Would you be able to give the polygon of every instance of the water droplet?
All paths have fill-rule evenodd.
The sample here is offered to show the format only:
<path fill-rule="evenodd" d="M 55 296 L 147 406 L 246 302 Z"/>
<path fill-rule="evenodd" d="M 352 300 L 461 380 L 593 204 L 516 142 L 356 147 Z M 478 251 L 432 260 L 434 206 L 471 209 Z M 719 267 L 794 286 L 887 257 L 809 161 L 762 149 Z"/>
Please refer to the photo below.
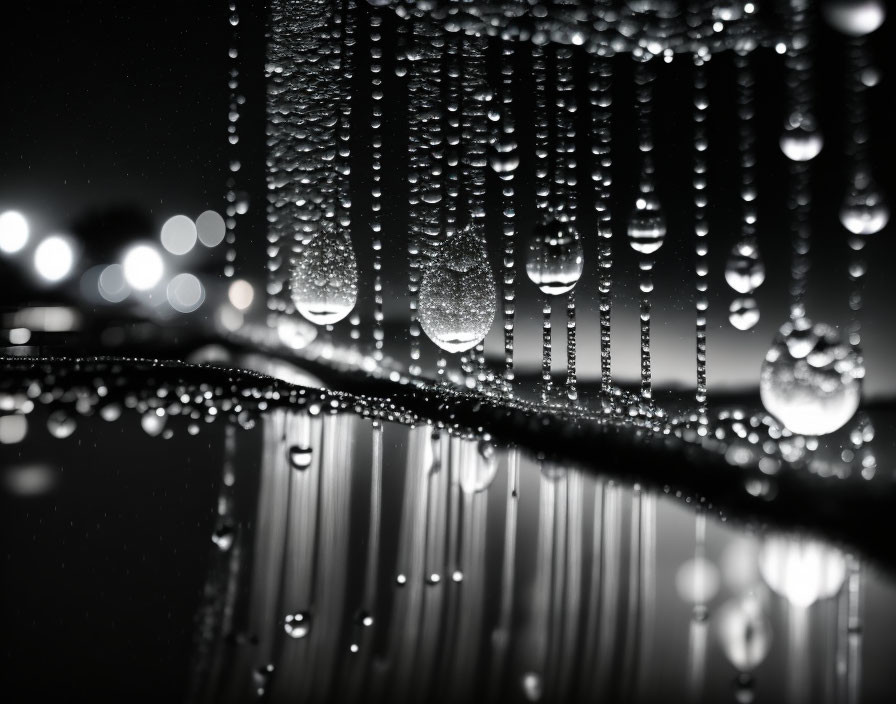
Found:
<path fill-rule="evenodd" d="M 306 612 L 299 612 L 287 615 L 284 620 L 284 630 L 291 638 L 298 639 L 306 637 L 310 630 L 310 615 Z"/>
<path fill-rule="evenodd" d="M 485 491 L 493 482 L 497 473 L 497 460 L 494 445 L 485 440 L 480 440 L 477 445 L 477 454 L 473 460 L 462 464 L 459 481 L 463 491 L 469 494 Z"/>
<path fill-rule="evenodd" d="M 145 412 L 141 418 L 141 425 L 143 429 L 149 436 L 154 437 L 161 434 L 165 426 L 167 418 L 163 412 L 159 413 L 162 409 L 152 409 Z"/>
<path fill-rule="evenodd" d="M 793 161 L 802 162 L 814 159 L 820 152 L 823 146 L 823 138 L 812 117 L 806 114 L 794 114 L 786 123 L 780 141 L 780 147 L 785 156 Z"/>
<path fill-rule="evenodd" d="M 826 0 L 822 4 L 821 9 L 825 20 L 833 28 L 849 36 L 863 36 L 877 30 L 885 20 L 886 12 L 884 3 L 879 0 Z"/>
<path fill-rule="evenodd" d="M 835 595 L 839 590 L 845 578 L 846 568 L 844 557 L 839 551 L 818 541 L 780 536 L 769 536 L 764 542 L 759 554 L 759 566 L 761 575 L 769 587 L 798 607 L 808 607 L 817 600 Z"/>
<path fill-rule="evenodd" d="M 290 282 L 290 292 L 297 309 L 310 322 L 320 325 L 334 324 L 347 317 L 355 305 L 357 298 L 358 273 L 354 252 L 347 232 L 338 231 L 328 222 L 317 232 L 302 241 L 302 251 L 295 257 Z"/>
<path fill-rule="evenodd" d="M 726 265 L 725 278 L 730 287 L 739 293 L 746 294 L 751 293 L 763 283 L 765 276 L 765 268 L 755 242 L 745 240 L 736 244 L 733 249 Z"/>
<path fill-rule="evenodd" d="M 742 597 L 732 599 L 724 603 L 719 609 L 715 617 L 715 621 L 719 640 L 726 658 L 739 672 L 750 672 L 763 662 L 771 648 L 772 632 L 770 621 L 763 612 L 761 604 L 756 596 L 748 594 Z"/>
<path fill-rule="evenodd" d="M 212 541 L 223 553 L 231 548 L 233 544 L 235 536 L 235 528 L 231 521 L 227 519 L 221 519 L 212 535 Z"/>
<path fill-rule="evenodd" d="M 55 437 L 59 439 L 63 439 L 67 438 L 73 434 L 76 428 L 76 420 L 63 410 L 57 410 L 50 414 L 48 418 L 47 425 L 49 432 Z"/>
<path fill-rule="evenodd" d="M 269 664 L 258 668 L 252 673 L 252 680 L 256 695 L 261 698 L 264 695 L 271 677 L 274 671 L 274 666 Z"/>
<path fill-rule="evenodd" d="M 449 352 L 461 352 L 471 349 L 484 339 L 492 324 L 496 311 L 496 285 L 480 233 L 482 226 L 475 222 L 452 236 L 441 245 L 424 272 L 420 286 L 419 319 L 424 332 L 436 345 Z"/>
<path fill-rule="evenodd" d="M 841 427 L 853 416 L 859 405 L 861 393 L 861 380 L 864 375 L 864 363 L 858 353 L 842 340 L 837 330 L 823 323 L 812 324 L 809 320 L 802 319 L 794 322 L 787 322 L 781 327 L 763 363 L 760 379 L 760 395 L 766 410 L 777 418 L 792 432 L 807 435 L 822 435 L 833 432 Z"/>
<path fill-rule="evenodd" d="M 289 449 L 289 458 L 291 466 L 295 469 L 300 470 L 306 470 L 310 465 L 312 457 L 312 450 L 307 447 L 296 445 L 292 445 Z"/>
<path fill-rule="evenodd" d="M 841 206 L 839 215 L 842 224 L 850 232 L 857 235 L 868 235 L 875 234 L 884 228 L 888 223 L 890 214 L 888 206 L 881 192 L 871 179 L 865 176 L 860 176 L 856 179 L 856 183 L 847 193 Z"/>
<path fill-rule="evenodd" d="M 489 162 L 492 169 L 501 177 L 505 178 L 513 174 L 517 168 L 520 161 L 516 142 L 512 136 L 506 135 L 498 138 L 494 143 L 489 158 Z"/>
<path fill-rule="evenodd" d="M 760 318 L 760 312 L 757 304 L 754 298 L 750 297 L 739 297 L 732 301 L 729 308 L 729 321 L 732 326 L 739 330 L 744 331 L 751 329 L 757 324 Z"/>
<path fill-rule="evenodd" d="M 582 273 L 584 254 L 581 240 L 568 224 L 550 219 L 536 227 L 528 247 L 526 265 L 526 271 L 529 278 L 543 293 L 556 295 L 568 292 L 576 285 Z"/>
<path fill-rule="evenodd" d="M 629 242 L 633 249 L 642 254 L 651 254 L 659 250 L 663 243 L 666 232 L 666 222 L 658 201 L 652 194 L 641 194 L 636 201 L 636 205 L 629 220 L 628 229 Z"/>
<path fill-rule="evenodd" d="M 528 701 L 533 702 L 541 700 L 543 693 L 543 684 L 541 676 L 538 673 L 528 672 L 522 676 L 521 685 L 524 695 Z"/>

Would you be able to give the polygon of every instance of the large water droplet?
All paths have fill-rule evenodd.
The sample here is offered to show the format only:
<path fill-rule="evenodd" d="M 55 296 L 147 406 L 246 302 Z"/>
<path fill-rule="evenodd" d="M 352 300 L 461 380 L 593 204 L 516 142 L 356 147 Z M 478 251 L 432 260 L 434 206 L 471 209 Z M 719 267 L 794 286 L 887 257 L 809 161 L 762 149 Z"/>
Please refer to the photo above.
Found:
<path fill-rule="evenodd" d="M 765 276 L 765 269 L 756 244 L 750 241 L 741 241 L 734 246 L 726 266 L 725 277 L 727 282 L 736 292 L 744 294 L 751 293 L 763 283 Z"/>
<path fill-rule="evenodd" d="M 666 232 L 666 222 L 658 201 L 652 194 L 643 194 L 638 197 L 628 225 L 629 242 L 633 249 L 642 254 L 650 254 L 655 252 L 662 246 Z"/>
<path fill-rule="evenodd" d="M 299 312 L 311 322 L 320 325 L 333 324 L 347 317 L 355 305 L 357 298 L 358 273 L 355 255 L 347 232 L 336 230 L 331 224 L 324 224 L 318 232 L 303 240 L 302 250 L 294 259 L 290 282 L 291 296 Z"/>
<path fill-rule="evenodd" d="M 780 147 L 785 156 L 793 161 L 802 162 L 814 159 L 820 152 L 823 146 L 823 138 L 811 115 L 797 114 L 792 116 L 785 124 L 780 140 Z"/>
<path fill-rule="evenodd" d="M 443 243 L 424 272 L 420 286 L 419 307 L 419 320 L 424 331 L 433 342 L 448 352 L 462 352 L 472 348 L 484 339 L 492 324 L 496 311 L 496 284 L 480 234 L 481 225 L 474 223 L 452 236 Z"/>
<path fill-rule="evenodd" d="M 841 222 L 846 229 L 857 235 L 868 235 L 875 234 L 884 228 L 888 223 L 890 214 L 888 206 L 882 194 L 874 182 L 869 178 L 860 176 L 854 186 L 847 193 L 841 206 L 839 215 Z"/>
<path fill-rule="evenodd" d="M 879 0 L 825 0 L 821 7 L 822 13 L 827 23 L 835 29 L 850 36 L 862 36 L 873 32 L 881 26 L 885 19 L 886 12 L 884 3 Z"/>
<path fill-rule="evenodd" d="M 299 612 L 287 615 L 284 620 L 284 630 L 291 638 L 298 639 L 306 637 L 310 631 L 310 627 L 311 623 L 310 616 L 307 612 Z"/>
<path fill-rule="evenodd" d="M 528 277 L 543 293 L 556 295 L 568 292 L 576 285 L 583 271 L 583 247 L 580 239 L 567 224 L 551 219 L 537 226 L 530 241 L 527 253 L 526 270 Z"/>
<path fill-rule="evenodd" d="M 807 435 L 823 435 L 839 429 L 853 416 L 859 405 L 861 393 L 861 380 L 864 375 L 863 361 L 857 352 L 842 340 L 835 329 L 823 323 L 813 324 L 807 320 L 785 323 L 780 329 L 763 363 L 760 379 L 760 394 L 764 407 L 792 432 Z"/>

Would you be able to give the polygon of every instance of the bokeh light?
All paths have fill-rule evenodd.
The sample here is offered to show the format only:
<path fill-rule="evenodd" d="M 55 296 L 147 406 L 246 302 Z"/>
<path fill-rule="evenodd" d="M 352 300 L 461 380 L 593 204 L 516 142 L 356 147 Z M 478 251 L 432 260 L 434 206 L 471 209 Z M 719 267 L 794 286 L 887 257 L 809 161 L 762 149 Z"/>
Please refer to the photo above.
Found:
<path fill-rule="evenodd" d="M 149 290 L 159 283 L 164 273 L 164 264 L 158 250 L 148 245 L 136 245 L 126 253 L 122 263 L 125 281 L 136 290 L 143 291 Z"/>
<path fill-rule="evenodd" d="M 241 279 L 239 279 L 232 282 L 228 290 L 228 298 L 231 304 L 239 310 L 245 310 L 250 307 L 254 299 L 254 289 L 250 283 Z"/>
<path fill-rule="evenodd" d="M 102 271 L 98 280 L 98 289 L 101 296 L 107 301 L 111 303 L 118 303 L 126 299 L 130 292 L 130 288 L 125 278 L 124 268 L 121 264 L 116 263 L 106 266 Z"/>
<path fill-rule="evenodd" d="M 71 273 L 74 262 L 74 251 L 70 242 L 66 237 L 59 235 L 50 235 L 40 242 L 34 253 L 34 266 L 37 273 L 45 280 L 52 283 L 58 282 L 64 279 Z"/>
<path fill-rule="evenodd" d="M 21 442 L 25 437 L 27 433 L 28 425 L 27 419 L 24 415 L 16 414 L 0 416 L 0 444 L 13 444 Z"/>
<path fill-rule="evenodd" d="M 197 277 L 189 273 L 181 273 L 172 278 L 167 287 L 167 297 L 170 304 L 176 311 L 183 313 L 191 313 L 201 306 L 205 298 L 204 288 Z"/>
<path fill-rule="evenodd" d="M 8 254 L 12 254 L 21 250 L 27 243 L 30 232 L 29 225 L 25 217 L 18 211 L 11 210 L 0 213 L 0 251 Z"/>
<path fill-rule="evenodd" d="M 199 241 L 205 246 L 211 248 L 216 246 L 222 242 L 225 236 L 226 230 L 225 222 L 222 216 L 214 210 L 207 210 L 200 214 L 196 220 L 196 226 Z"/>
<path fill-rule="evenodd" d="M 161 230 L 161 243 L 167 251 L 175 255 L 184 255 L 194 248 L 197 240 L 197 227 L 191 219 L 184 215 L 175 215 L 165 222 Z"/>

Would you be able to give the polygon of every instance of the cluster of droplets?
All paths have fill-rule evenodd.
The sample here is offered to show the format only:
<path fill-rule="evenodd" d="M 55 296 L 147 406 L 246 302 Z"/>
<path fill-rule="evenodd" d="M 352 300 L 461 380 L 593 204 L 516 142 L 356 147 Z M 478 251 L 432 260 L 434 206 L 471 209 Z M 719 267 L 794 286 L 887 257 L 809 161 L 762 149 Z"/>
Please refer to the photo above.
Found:
<path fill-rule="evenodd" d="M 224 275 L 229 278 L 234 275 L 236 260 L 236 219 L 238 215 L 244 215 L 248 210 L 248 197 L 246 193 L 237 190 L 236 175 L 240 168 L 238 122 L 240 118 L 240 108 L 245 102 L 245 96 L 239 92 L 239 68 L 238 55 L 239 17 L 235 0 L 229 3 L 229 23 L 231 27 L 231 45 L 228 51 L 230 62 L 228 81 L 229 96 L 228 117 L 228 177 L 226 181 L 226 201 L 225 240 L 227 247 L 225 258 Z"/>
<path fill-rule="evenodd" d="M 706 433 L 707 419 L 706 338 L 708 299 L 707 295 L 708 283 L 707 245 L 708 225 L 706 210 L 708 204 L 707 193 L 707 160 L 705 154 L 708 148 L 706 122 L 709 105 L 708 99 L 705 60 L 700 54 L 694 54 L 694 108 L 693 112 L 694 132 L 693 180 L 694 198 L 694 223 L 696 239 L 696 386 L 695 400 L 697 405 L 699 432 L 702 436 Z"/>

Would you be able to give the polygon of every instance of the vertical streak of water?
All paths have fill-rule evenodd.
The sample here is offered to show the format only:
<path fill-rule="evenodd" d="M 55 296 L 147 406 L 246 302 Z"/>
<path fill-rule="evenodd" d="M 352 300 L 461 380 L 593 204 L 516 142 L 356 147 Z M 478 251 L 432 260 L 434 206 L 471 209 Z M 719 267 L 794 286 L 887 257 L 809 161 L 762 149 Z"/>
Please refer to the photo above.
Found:
<path fill-rule="evenodd" d="M 238 45 L 239 35 L 239 18 L 236 0 L 232 0 L 229 5 L 229 23 L 231 27 L 231 45 L 228 53 L 230 64 L 228 85 L 229 91 L 228 130 L 228 142 L 231 154 L 228 159 L 228 168 L 230 172 L 226 182 L 227 191 L 225 196 L 227 200 L 225 226 L 225 240 L 227 247 L 225 258 L 224 275 L 229 278 L 234 275 L 236 255 L 236 236 L 235 232 L 237 209 L 236 173 L 240 170 L 238 122 L 240 118 L 240 106 L 245 102 L 245 97 L 239 93 Z"/>
<path fill-rule="evenodd" d="M 621 699 L 628 701 L 634 698 L 634 688 L 637 681 L 638 659 L 640 648 L 639 637 L 641 633 L 641 606 L 643 590 L 642 578 L 643 524 L 642 514 L 644 502 L 643 490 L 637 483 L 632 490 L 630 521 L 629 562 L 628 568 L 629 586 L 627 600 L 623 660 L 620 678 Z"/>
<path fill-rule="evenodd" d="M 704 701 L 703 691 L 706 669 L 708 622 L 707 605 L 700 600 L 694 604 L 689 626 L 688 668 L 687 685 L 687 701 L 692 702 Z M 695 521 L 695 536 L 694 565 L 702 565 L 706 552 L 706 516 L 702 509 L 698 509 Z M 704 573 L 699 567 L 695 571 L 694 594 L 701 598 L 705 595 Z"/>
<path fill-rule="evenodd" d="M 708 285 L 708 222 L 706 212 L 707 162 L 705 152 L 708 147 L 706 123 L 708 104 L 707 81 L 703 55 L 694 54 L 694 109 L 693 113 L 694 131 L 693 183 L 695 212 L 694 216 L 696 243 L 696 398 L 699 435 L 704 436 L 708 433 L 707 398 L 706 355 L 707 350 L 706 341 L 708 299 L 707 295 Z"/>
<path fill-rule="evenodd" d="M 514 168 L 500 175 L 503 181 L 502 193 L 503 201 L 503 284 L 502 290 L 505 358 L 504 380 L 507 393 L 512 395 L 512 383 L 514 376 L 515 268 L 515 239 L 516 235 L 514 193 Z M 502 62 L 501 69 L 502 83 L 501 96 L 502 144 L 503 148 L 516 150 L 516 145 L 514 140 L 515 126 L 512 108 L 513 63 L 514 51 L 509 42 L 502 45 Z"/>
<path fill-rule="evenodd" d="M 384 317 L 383 306 L 382 263 L 382 226 L 381 219 L 382 201 L 382 157 L 383 141 L 382 132 L 383 100 L 382 77 L 382 16 L 372 7 L 369 11 L 370 38 L 371 110 L 371 167 L 372 171 L 370 227 L 372 232 L 372 237 L 374 284 L 374 298 L 373 353 L 375 361 L 381 361 L 383 356 L 384 335 L 383 324 Z"/>
<path fill-rule="evenodd" d="M 532 45 L 532 68 L 535 87 L 535 111 L 534 120 L 535 136 L 536 222 L 547 221 L 550 199 L 549 166 L 548 160 L 549 152 L 549 134 L 547 88 L 547 68 L 544 49 L 536 44 Z M 550 297 L 546 295 L 543 298 L 543 319 L 542 338 L 543 344 L 542 367 L 542 384 L 541 397 L 543 403 L 547 403 L 551 393 L 551 308 Z"/>
<path fill-rule="evenodd" d="M 848 559 L 847 600 L 847 621 L 846 619 L 848 646 L 847 687 L 847 704 L 856 704 L 860 701 L 861 685 L 862 641 L 863 613 L 863 590 L 861 565 L 858 558 L 851 555 Z"/>

